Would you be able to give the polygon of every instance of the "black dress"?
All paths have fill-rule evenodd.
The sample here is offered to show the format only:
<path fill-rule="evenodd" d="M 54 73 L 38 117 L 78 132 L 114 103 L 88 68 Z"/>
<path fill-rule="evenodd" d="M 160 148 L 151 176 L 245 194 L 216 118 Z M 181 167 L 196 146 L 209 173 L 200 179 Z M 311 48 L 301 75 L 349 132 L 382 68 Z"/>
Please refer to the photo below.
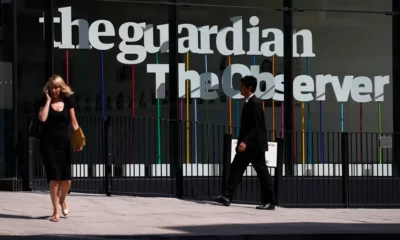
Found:
<path fill-rule="evenodd" d="M 69 129 L 70 123 L 69 109 L 74 108 L 72 100 L 68 98 L 63 98 L 64 106 L 63 110 L 60 112 L 54 110 L 50 104 L 48 118 L 43 124 L 41 135 L 40 148 L 42 158 L 46 173 L 47 181 L 56 180 L 71 180 L 71 156 L 72 152 L 70 140 L 70 133 Z M 42 102 L 41 106 L 45 106 L 46 98 Z"/>

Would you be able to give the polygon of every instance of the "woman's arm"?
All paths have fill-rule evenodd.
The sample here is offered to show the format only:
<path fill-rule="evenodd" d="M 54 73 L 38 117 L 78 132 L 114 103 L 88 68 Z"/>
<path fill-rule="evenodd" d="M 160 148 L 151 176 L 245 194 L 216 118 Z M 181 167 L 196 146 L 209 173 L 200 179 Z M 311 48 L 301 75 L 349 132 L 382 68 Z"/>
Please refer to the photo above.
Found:
<path fill-rule="evenodd" d="M 72 127 L 74 131 L 78 129 L 79 127 L 79 125 L 77 121 L 74 108 L 71 108 L 69 111 L 70 118 Z"/>
<path fill-rule="evenodd" d="M 38 117 L 41 122 L 45 122 L 46 121 L 48 117 L 49 109 L 51 101 L 52 100 L 47 99 L 45 104 L 42 108 L 41 106 L 39 112 Z"/>

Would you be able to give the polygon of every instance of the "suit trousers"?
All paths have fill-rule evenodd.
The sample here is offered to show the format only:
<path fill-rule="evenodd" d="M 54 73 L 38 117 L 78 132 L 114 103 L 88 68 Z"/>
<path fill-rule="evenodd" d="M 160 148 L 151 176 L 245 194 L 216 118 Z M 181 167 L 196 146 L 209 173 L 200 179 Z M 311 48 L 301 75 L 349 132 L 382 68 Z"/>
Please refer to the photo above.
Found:
<path fill-rule="evenodd" d="M 264 204 L 270 203 L 271 204 L 276 204 L 276 198 L 273 189 L 272 180 L 267 167 L 265 159 L 265 152 L 260 148 L 255 149 L 248 148 L 243 152 L 237 152 L 231 165 L 230 172 L 226 189 L 224 195 L 231 200 L 238 185 L 240 183 L 247 166 L 251 163 L 255 170 L 261 186 L 261 203 Z"/>

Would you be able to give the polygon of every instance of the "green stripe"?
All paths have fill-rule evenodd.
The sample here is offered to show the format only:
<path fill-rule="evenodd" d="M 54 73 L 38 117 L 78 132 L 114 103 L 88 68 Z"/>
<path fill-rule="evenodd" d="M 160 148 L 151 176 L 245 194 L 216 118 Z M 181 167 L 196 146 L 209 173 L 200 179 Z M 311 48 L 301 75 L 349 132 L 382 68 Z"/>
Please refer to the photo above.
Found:
<path fill-rule="evenodd" d="M 158 148 L 158 154 L 157 152 L 158 158 L 158 164 L 161 164 L 161 120 L 160 122 L 161 116 L 161 111 L 160 100 L 158 97 L 157 102 L 157 128 L 158 144 L 157 142 Z M 160 63 L 159 62 L 158 53 L 156 53 L 156 64 Z"/>
<path fill-rule="evenodd" d="M 381 135 L 382 130 L 381 126 L 382 128 L 381 123 L 381 106 L 379 102 L 378 104 L 378 124 L 379 138 Z M 379 147 L 379 161 L 381 165 L 382 163 L 382 149 L 383 148 Z"/>

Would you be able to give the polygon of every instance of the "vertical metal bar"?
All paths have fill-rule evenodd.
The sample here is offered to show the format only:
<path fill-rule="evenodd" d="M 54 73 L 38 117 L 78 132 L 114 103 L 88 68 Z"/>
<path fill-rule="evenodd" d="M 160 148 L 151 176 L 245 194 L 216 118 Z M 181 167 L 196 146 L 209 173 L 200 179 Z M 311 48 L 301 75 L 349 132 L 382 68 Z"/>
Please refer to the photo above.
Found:
<path fill-rule="evenodd" d="M 293 13 L 291 9 L 293 5 L 293 0 L 283 0 L 283 6 L 284 10 L 283 13 L 283 17 L 284 51 L 284 90 L 284 121 L 286 145 L 286 160 L 287 170 L 289 170 L 285 173 L 289 176 L 293 176 L 293 163 L 292 159 L 293 155 L 293 122 L 293 97 L 292 93 L 293 91 L 292 81 L 293 49 Z"/>
<path fill-rule="evenodd" d="M 343 189 L 343 202 L 348 209 L 349 206 L 349 173 L 348 169 L 349 165 L 348 156 L 349 156 L 348 147 L 348 133 L 342 133 L 342 171 L 343 181 L 342 179 Z"/>
<path fill-rule="evenodd" d="M 13 99 L 12 103 L 13 115 L 13 135 L 14 153 L 15 163 L 14 167 L 15 175 L 18 181 L 18 168 L 19 163 L 18 158 L 19 160 L 18 137 L 18 100 L 17 96 L 18 92 L 17 90 L 18 76 L 18 53 L 17 22 L 17 1 L 12 1 L 13 36 L 13 62 L 12 67 L 13 65 L 12 72 L 12 91 Z"/>
<path fill-rule="evenodd" d="M 45 81 L 47 81 L 47 77 L 49 77 L 53 74 L 54 70 L 54 21 L 53 23 L 54 15 L 54 0 L 46 0 L 44 15 L 44 21 L 45 37 L 44 41 L 45 47 L 44 45 L 45 57 L 45 77 L 46 75 Z"/>
<path fill-rule="evenodd" d="M 275 169 L 274 184 L 274 192 L 276 199 L 277 206 L 281 204 L 280 199 L 280 187 L 282 183 L 283 178 L 282 177 L 283 161 L 283 157 L 284 145 L 283 147 L 284 142 L 282 138 L 276 138 L 276 141 L 278 145 L 277 161 L 277 165 Z"/>
<path fill-rule="evenodd" d="M 172 0 L 170 5 L 168 6 L 169 10 L 169 64 L 169 87 L 168 91 L 169 95 L 169 117 L 172 121 L 171 122 L 171 133 L 176 133 L 178 129 L 177 123 L 178 117 L 178 26 L 178 9 L 177 0 Z M 178 138 L 179 134 L 171 134 L 170 144 L 171 152 L 171 172 L 176 178 L 176 191 L 175 193 L 177 197 L 181 197 L 183 193 L 183 178 L 182 167 L 178 157 L 178 151 L 180 142 Z"/>
<path fill-rule="evenodd" d="M 393 114 L 393 132 L 397 133 L 400 132 L 400 124 L 398 124 L 400 121 L 400 113 L 396 107 L 394 103 L 400 101 L 400 96 L 397 91 L 400 89 L 400 31 L 398 30 L 400 27 L 400 15 L 396 15 L 392 16 L 392 72 L 393 70 L 392 79 L 392 84 L 393 98 L 392 102 Z M 393 140 L 394 145 L 393 148 L 393 163 L 392 161 L 393 169 L 393 176 L 396 177 L 400 176 L 400 135 L 396 134 Z M 400 10 L 400 0 L 392 0 L 392 10 L 398 14 Z"/>

